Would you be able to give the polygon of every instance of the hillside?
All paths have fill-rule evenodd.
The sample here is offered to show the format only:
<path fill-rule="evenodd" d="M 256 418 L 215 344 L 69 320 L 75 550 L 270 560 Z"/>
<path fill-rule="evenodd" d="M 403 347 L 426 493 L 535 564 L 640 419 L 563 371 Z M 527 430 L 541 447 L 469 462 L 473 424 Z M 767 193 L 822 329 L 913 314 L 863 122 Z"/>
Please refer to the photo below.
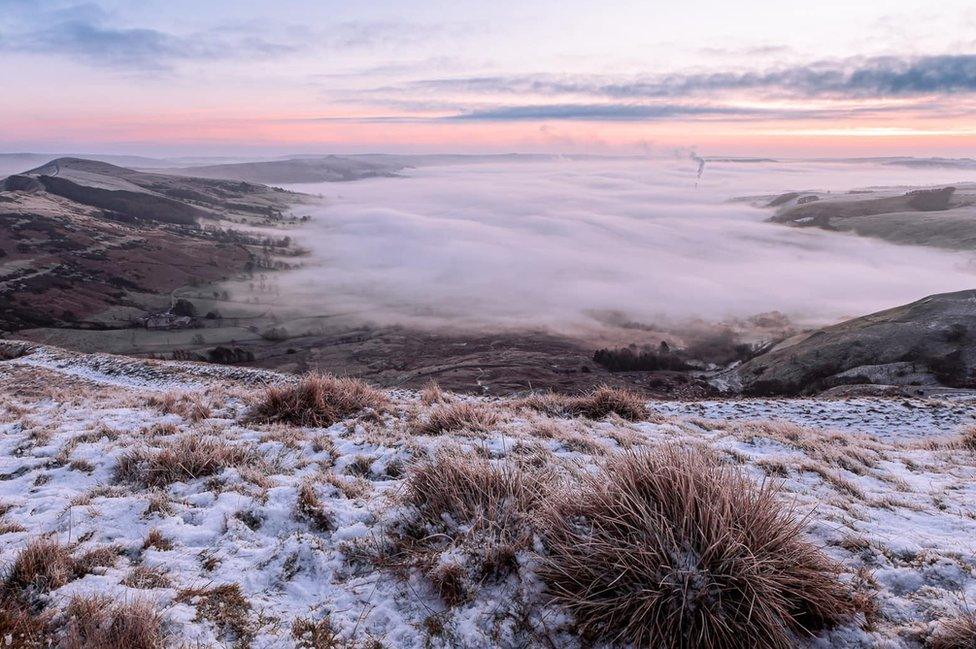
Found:
<path fill-rule="evenodd" d="M 766 353 L 739 366 L 735 372 L 745 394 L 812 394 L 831 387 L 855 384 L 868 384 L 902 386 L 926 386 L 941 385 L 959 388 L 976 388 L 976 290 L 930 296 L 913 303 L 862 317 L 787 339 Z"/>
<path fill-rule="evenodd" d="M 169 293 L 182 286 L 223 280 L 256 265 L 268 254 L 267 238 L 236 230 L 232 224 L 279 226 L 286 218 L 283 213 L 301 196 L 251 184 L 148 174 L 100 162 L 63 158 L 0 181 L 0 330 L 15 330 L 30 326 L 59 324 L 75 326 L 113 308 L 126 320 L 133 313 L 169 303 Z"/>
<path fill-rule="evenodd" d="M 861 190 L 844 194 L 835 194 L 819 192 L 792 192 L 768 199 L 767 206 L 777 209 L 769 221 L 796 227 L 814 227 L 826 230 L 852 233 L 900 244 L 928 246 L 952 250 L 976 250 L 976 187 L 968 185 L 907 190 Z"/>
<path fill-rule="evenodd" d="M 319 405 L 287 406 L 297 379 L 268 372 L 196 364 L 148 362 L 3 341 L 0 365 L 0 500 L 0 558 L 9 568 L 0 586 L 0 632 L 18 631 L 16 647 L 87 634 L 140 621 L 138 634 L 166 646 L 308 647 L 337 646 L 454 647 L 582 647 L 619 636 L 657 638 L 647 616 L 672 606 L 655 591 L 699 607 L 700 618 L 673 618 L 669 633 L 690 633 L 724 609 L 729 631 L 754 640 L 764 629 L 779 639 L 767 646 L 919 647 L 947 633 L 976 588 L 976 458 L 971 401 L 861 400 L 747 400 L 724 412 L 675 402 L 643 404 L 617 391 L 576 398 L 476 399 L 436 390 L 377 392 L 359 383 L 322 380 L 302 388 L 321 390 Z M 706 506 L 717 498 L 744 516 L 752 501 L 735 498 L 772 476 L 779 490 L 757 497 L 768 525 L 786 525 L 788 562 L 773 568 L 778 546 L 755 547 L 760 560 L 745 577 L 761 598 L 734 614 L 736 584 L 720 574 L 737 563 L 715 564 L 686 544 L 679 565 L 637 553 L 660 541 L 648 535 L 632 550 L 613 528 L 603 528 L 604 542 L 624 544 L 615 560 L 597 546 L 576 554 L 623 483 L 617 476 L 635 462 L 655 462 L 663 487 L 689 461 Z M 592 591 L 587 604 L 560 573 L 574 565 L 574 579 L 613 580 L 615 591 Z M 681 574 L 728 590 L 720 601 L 680 587 Z M 552 517 L 557 508 L 582 506 L 597 496 L 610 501 L 576 518 Z M 800 580 L 783 590 L 759 576 L 771 569 Z M 791 610 L 773 604 L 778 596 L 794 598 Z M 819 622 L 802 616 L 808 606 L 818 606 Z M 732 480 L 736 491 L 707 492 Z M 595 471 L 600 487 L 582 477 Z M 803 411 L 802 426 L 787 420 Z M 941 420 L 918 415 L 945 412 Z"/>
<path fill-rule="evenodd" d="M 280 160 L 196 166 L 167 170 L 165 172 L 204 178 L 237 180 L 253 183 L 282 184 L 349 181 L 375 177 L 393 177 L 403 168 L 403 164 L 398 164 L 360 159 L 356 157 L 325 156 L 321 157 L 308 157 Z"/>

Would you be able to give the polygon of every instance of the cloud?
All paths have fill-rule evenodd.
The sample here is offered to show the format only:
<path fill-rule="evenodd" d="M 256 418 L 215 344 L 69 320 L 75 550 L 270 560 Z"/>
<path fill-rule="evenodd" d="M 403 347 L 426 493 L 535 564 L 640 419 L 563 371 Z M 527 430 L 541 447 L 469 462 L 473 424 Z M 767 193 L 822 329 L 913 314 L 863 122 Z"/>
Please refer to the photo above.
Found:
<path fill-rule="evenodd" d="M 700 106 L 675 104 L 653 105 L 625 104 L 555 104 L 549 105 L 508 106 L 471 111 L 447 118 L 451 120 L 488 120 L 495 121 L 546 120 L 572 120 L 625 121 L 662 119 L 683 116 L 727 116 L 751 114 L 755 111 L 722 106 Z"/>
<path fill-rule="evenodd" d="M 208 60 L 240 60 L 245 62 L 254 57 L 274 57 L 299 52 L 396 49 L 399 54 L 405 46 L 474 33 L 483 28 L 473 23 L 413 23 L 401 21 L 350 21 L 319 25 L 294 24 L 285 22 L 265 23 L 230 21 L 204 29 L 178 33 L 147 26 L 117 25 L 111 14 L 97 5 L 44 2 L 34 6 L 21 0 L 9 0 L 11 11 L 0 13 L 0 51 L 29 53 L 78 59 L 95 66 L 150 71 L 169 70 L 181 61 Z"/>
<path fill-rule="evenodd" d="M 15 30 L 9 29 L 0 41 L 0 50 L 75 58 L 95 66 L 150 71 L 169 70 L 177 61 L 210 60 L 246 56 L 273 56 L 294 51 L 295 46 L 269 40 L 256 34 L 237 29 L 213 30 L 185 35 L 179 35 L 155 29 L 119 27 L 106 24 L 104 13 L 79 7 L 52 12 L 45 24 Z"/>
<path fill-rule="evenodd" d="M 847 98 L 892 97 L 976 92 L 976 53 L 938 56 L 853 58 L 840 61 L 824 61 L 766 71 L 675 74 L 626 80 L 617 78 L 540 75 L 496 76 L 421 80 L 414 85 L 422 89 L 490 94 L 499 93 L 549 95 L 580 95 L 613 99 L 648 99 L 683 97 L 729 91 L 752 90 L 773 94 L 786 94 L 809 98 L 818 96 Z"/>

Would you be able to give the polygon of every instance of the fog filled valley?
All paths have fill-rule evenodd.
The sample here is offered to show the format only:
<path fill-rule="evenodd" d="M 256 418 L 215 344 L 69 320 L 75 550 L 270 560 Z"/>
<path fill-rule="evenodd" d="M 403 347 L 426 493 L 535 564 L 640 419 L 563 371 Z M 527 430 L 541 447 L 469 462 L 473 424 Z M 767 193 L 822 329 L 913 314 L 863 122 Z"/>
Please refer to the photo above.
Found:
<path fill-rule="evenodd" d="M 770 213 L 760 207 L 785 191 L 819 189 L 841 194 L 870 187 L 976 182 L 976 170 L 916 169 L 868 162 L 708 161 L 699 180 L 695 160 L 632 158 L 624 160 L 557 160 L 542 162 L 479 163 L 406 169 L 398 178 L 370 179 L 340 186 L 330 183 L 286 185 L 290 190 L 323 196 L 320 205 L 303 206 L 314 218 L 296 236 L 312 253 L 301 269 L 277 279 L 281 306 L 356 315 L 384 324 L 494 328 L 540 328 L 568 334 L 594 334 L 615 323 L 684 327 L 690 319 L 718 323 L 778 311 L 801 326 L 820 326 L 908 302 L 930 294 L 972 288 L 976 270 L 973 255 L 892 244 L 815 230 L 789 229 L 765 222 Z"/>
<path fill-rule="evenodd" d="M 185 161 L 153 160 L 144 172 L 80 158 L 61 158 L 8 178 L 10 252 L 1 289 L 7 303 L 6 326 L 25 339 L 83 350 L 242 364 L 299 372 L 328 369 L 393 386 L 420 387 L 432 378 L 455 390 L 496 395 L 539 388 L 570 392 L 607 383 L 636 387 L 657 395 L 790 394 L 821 391 L 866 375 L 856 368 L 882 366 L 897 373 L 897 385 L 968 387 L 971 356 L 949 345 L 872 348 L 859 359 L 846 354 L 771 372 L 757 360 L 750 375 L 737 366 L 805 333 L 938 294 L 970 290 L 975 275 L 972 193 L 976 170 L 964 161 L 898 159 L 828 160 L 706 159 L 682 154 L 667 157 L 525 156 L 327 156 L 174 168 Z M 99 234 L 80 239 L 73 210 L 82 210 Z M 325 181 L 264 185 L 266 178 Z M 146 255 L 162 266 L 147 274 Z M 193 173 L 226 175 L 226 180 L 195 177 Z"/>

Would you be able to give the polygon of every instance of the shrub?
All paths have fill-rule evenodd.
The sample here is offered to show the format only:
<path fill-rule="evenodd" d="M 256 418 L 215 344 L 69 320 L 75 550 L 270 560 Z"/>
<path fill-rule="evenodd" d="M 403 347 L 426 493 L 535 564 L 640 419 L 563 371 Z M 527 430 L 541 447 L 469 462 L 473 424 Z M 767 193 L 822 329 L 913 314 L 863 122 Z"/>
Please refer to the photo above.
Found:
<path fill-rule="evenodd" d="M 67 622 L 60 646 L 64 649 L 161 649 L 167 645 L 161 615 L 150 602 L 139 600 L 124 602 L 115 602 L 109 596 L 74 596 L 66 608 Z"/>
<path fill-rule="evenodd" d="M 658 450 L 628 453 L 611 460 L 600 474 L 581 477 L 580 482 L 557 497 L 543 515 L 542 536 L 546 551 L 540 572 L 555 600 L 573 613 L 583 635 L 642 646 L 677 648 L 793 647 L 793 635 L 810 633 L 856 611 L 850 591 L 837 580 L 839 568 L 802 537 L 802 523 L 778 502 L 776 491 L 767 484 L 757 485 L 702 451 L 666 447 Z"/>
<path fill-rule="evenodd" d="M 497 424 L 500 418 L 497 411 L 483 404 L 474 404 L 466 402 L 460 402 L 435 406 L 428 414 L 426 418 L 419 422 L 415 428 L 416 434 L 431 435 L 437 435 L 462 430 L 487 431 Z"/>
<path fill-rule="evenodd" d="M 964 612 L 956 616 L 941 620 L 935 633 L 929 640 L 927 646 L 933 649 L 971 649 L 976 646 L 976 613 L 970 612 Z"/>
<path fill-rule="evenodd" d="M 297 384 L 267 389 L 260 401 L 251 409 L 249 420 L 268 423 L 280 422 L 303 426 L 327 427 L 368 408 L 380 411 L 389 403 L 387 397 L 361 380 L 324 375 L 308 374 Z"/>
<path fill-rule="evenodd" d="M 198 437 L 188 435 L 168 443 L 158 449 L 135 449 L 121 456 L 116 467 L 115 476 L 118 481 L 137 483 L 147 487 L 157 487 L 201 477 L 213 475 L 230 466 L 242 466 L 254 463 L 258 458 L 250 447 L 234 445 L 212 437 Z"/>

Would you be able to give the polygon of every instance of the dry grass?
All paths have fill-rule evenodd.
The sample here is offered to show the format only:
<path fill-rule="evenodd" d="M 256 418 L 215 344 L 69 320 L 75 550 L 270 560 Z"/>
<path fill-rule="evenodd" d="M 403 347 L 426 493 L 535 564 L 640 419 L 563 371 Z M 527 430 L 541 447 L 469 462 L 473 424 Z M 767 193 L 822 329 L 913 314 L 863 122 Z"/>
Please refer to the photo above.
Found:
<path fill-rule="evenodd" d="M 330 619 L 327 617 L 318 621 L 314 621 L 307 618 L 296 618 L 293 622 L 291 630 L 292 637 L 298 649 L 338 649 L 347 645 L 336 634 Z"/>
<path fill-rule="evenodd" d="M 569 396 L 553 393 L 529 396 L 511 401 L 512 408 L 532 410 L 556 417 L 583 417 L 589 419 L 600 420 L 614 413 L 625 420 L 636 421 L 647 420 L 650 414 L 645 405 L 646 399 L 639 394 L 624 389 L 607 386 L 601 386 L 589 393 L 576 396 Z"/>
<path fill-rule="evenodd" d="M 173 548 L 172 542 L 168 539 L 166 539 L 160 530 L 155 528 L 149 531 L 142 546 L 142 550 L 153 549 L 161 551 L 167 551 Z"/>
<path fill-rule="evenodd" d="M 210 621 L 218 630 L 219 636 L 235 640 L 239 646 L 249 646 L 255 635 L 255 627 L 251 615 L 251 606 L 238 584 L 232 583 L 209 588 L 184 589 L 179 592 L 175 601 L 195 605 L 197 612 L 195 621 Z"/>
<path fill-rule="evenodd" d="M 146 589 L 167 588 L 171 587 L 172 583 L 164 570 L 160 568 L 154 568 L 140 565 L 132 568 L 125 578 L 120 583 L 131 588 Z"/>
<path fill-rule="evenodd" d="M 298 384 L 268 388 L 248 415 L 248 419 L 255 422 L 274 423 L 279 422 L 302 426 L 327 427 L 367 409 L 377 411 L 385 409 L 389 403 L 387 396 L 358 379 L 337 377 L 329 375 L 308 374 Z"/>
<path fill-rule="evenodd" d="M 3 596 L 0 600 L 0 635 L 5 647 L 10 647 L 14 649 L 32 649 L 46 646 L 46 640 L 50 639 L 49 627 L 51 620 L 51 615 L 47 612 L 38 613 L 19 600 L 11 597 Z"/>
<path fill-rule="evenodd" d="M 141 448 L 130 451 L 120 457 L 115 472 L 116 481 L 135 483 L 148 487 L 161 487 L 173 483 L 213 475 L 230 466 L 240 467 L 252 464 L 258 459 L 252 448 L 232 444 L 213 437 L 200 437 L 188 435 L 167 443 L 158 449 Z"/>
<path fill-rule="evenodd" d="M 609 462 L 602 473 L 582 476 L 578 483 L 556 497 L 545 513 L 542 535 L 546 551 L 540 572 L 554 599 L 573 613 L 580 631 L 587 636 L 642 646 L 682 649 L 694 647 L 730 649 L 740 647 L 788 648 L 794 646 L 794 634 L 810 633 L 856 612 L 851 592 L 838 581 L 838 568 L 802 536 L 802 523 L 780 504 L 775 490 L 766 485 L 758 485 L 703 451 L 666 447 L 621 455 Z"/>
<path fill-rule="evenodd" d="M 173 392 L 167 392 L 160 396 L 154 395 L 149 397 L 147 404 L 165 414 L 176 414 L 192 422 L 197 422 L 211 417 L 212 413 L 210 406 L 203 402 L 202 398 L 196 394 Z"/>
<path fill-rule="evenodd" d="M 71 556 L 69 548 L 52 539 L 36 539 L 29 542 L 20 552 L 7 572 L 3 582 L 3 590 L 5 594 L 18 595 L 24 593 L 45 593 L 61 587 L 78 576 L 76 562 Z"/>
<path fill-rule="evenodd" d="M 63 649 L 162 649 L 168 645 L 161 615 L 151 603 L 140 600 L 117 602 L 106 596 L 73 596 L 66 609 L 67 620 L 59 647 Z"/>
<path fill-rule="evenodd" d="M 953 617 L 940 620 L 936 631 L 926 645 L 931 649 L 973 649 L 976 645 L 976 613 L 968 611 Z"/>
<path fill-rule="evenodd" d="M 963 448 L 976 452 L 976 426 L 965 427 L 958 437 L 958 444 Z"/>
<path fill-rule="evenodd" d="M 335 530 L 335 523 L 332 516 L 327 510 L 324 504 L 315 492 L 314 485 L 309 481 L 305 481 L 299 487 L 296 500 L 296 516 L 301 519 L 307 521 L 314 530 L 323 532 Z"/>
<path fill-rule="evenodd" d="M 483 432 L 487 432 L 497 425 L 500 420 L 500 416 L 497 410 L 484 404 L 475 404 L 468 402 L 459 402 L 435 406 L 427 415 L 415 425 L 413 433 L 423 435 L 438 435 L 465 430 Z"/>
<path fill-rule="evenodd" d="M 437 404 L 443 404 L 452 400 L 447 393 L 445 393 L 435 381 L 429 381 L 421 390 L 419 394 L 420 399 L 423 404 L 429 406 Z"/>
<path fill-rule="evenodd" d="M 477 579 L 509 572 L 516 564 L 516 554 L 530 546 L 532 535 L 532 513 L 549 493 L 549 483 L 541 473 L 527 471 L 511 463 L 494 463 L 486 459 L 454 450 L 444 450 L 433 459 L 424 461 L 411 468 L 406 479 L 404 499 L 412 514 L 396 540 L 396 545 L 407 562 L 427 569 L 431 576 L 436 577 L 432 569 L 436 556 L 448 549 L 457 548 L 473 558 L 467 564 Z"/>

